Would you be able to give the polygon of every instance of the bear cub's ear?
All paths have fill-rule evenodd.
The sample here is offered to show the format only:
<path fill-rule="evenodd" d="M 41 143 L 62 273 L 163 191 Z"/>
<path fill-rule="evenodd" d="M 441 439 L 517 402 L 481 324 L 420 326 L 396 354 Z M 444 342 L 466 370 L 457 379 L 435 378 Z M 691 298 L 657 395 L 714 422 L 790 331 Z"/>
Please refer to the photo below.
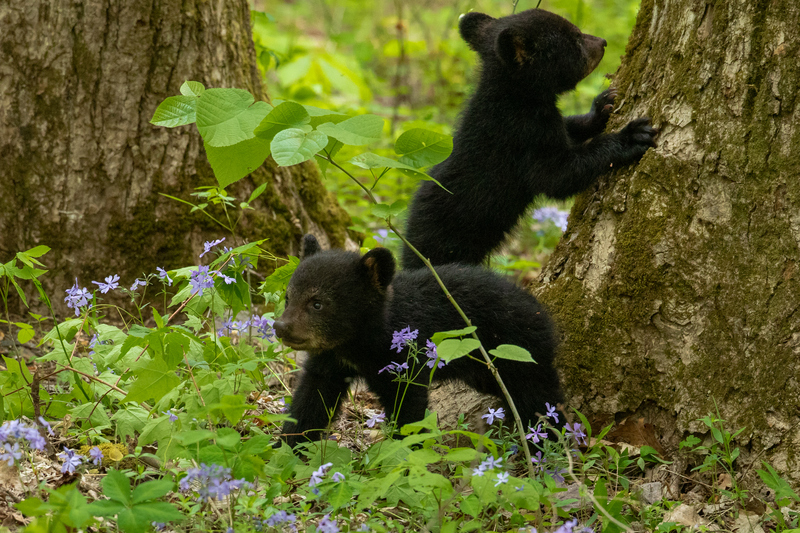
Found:
<path fill-rule="evenodd" d="M 486 31 L 488 24 L 496 19 L 483 13 L 471 12 L 461 16 L 459 23 L 459 31 L 462 37 L 472 50 L 479 52 L 485 48 L 486 38 Z"/>
<path fill-rule="evenodd" d="M 514 28 L 506 28 L 499 33 L 497 40 L 497 52 L 501 60 L 505 62 L 508 66 L 516 65 L 518 67 L 530 62 L 531 58 L 531 52 L 526 48 L 524 40 Z"/>
<path fill-rule="evenodd" d="M 316 238 L 311 234 L 306 234 L 303 238 L 301 246 L 301 260 L 311 256 L 322 250 Z"/>
<path fill-rule="evenodd" d="M 390 284 L 395 274 L 395 261 L 391 252 L 385 248 L 379 247 L 371 250 L 361 258 L 360 263 L 366 274 L 371 284 L 381 291 L 385 291 Z"/>

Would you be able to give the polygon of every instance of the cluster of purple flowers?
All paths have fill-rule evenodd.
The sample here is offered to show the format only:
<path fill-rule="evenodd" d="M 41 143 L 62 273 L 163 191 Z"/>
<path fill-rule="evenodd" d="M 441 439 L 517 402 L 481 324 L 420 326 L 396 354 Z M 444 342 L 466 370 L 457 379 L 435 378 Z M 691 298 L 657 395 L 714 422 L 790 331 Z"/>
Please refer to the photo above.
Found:
<path fill-rule="evenodd" d="M 436 345 L 429 339 L 426 342 L 426 356 L 429 360 L 425 363 L 429 368 L 433 369 L 435 363 L 437 366 L 437 368 L 441 368 L 445 366 L 446 362 L 439 360 L 437 363 L 437 357 L 438 357 Z"/>
<path fill-rule="evenodd" d="M 290 525 L 295 523 L 296 519 L 295 514 L 291 514 L 286 511 L 282 510 L 277 512 L 272 515 L 265 521 L 261 522 L 261 528 L 259 528 L 257 524 L 255 527 L 256 531 L 261 531 L 264 524 L 270 527 L 276 527 L 282 525 Z"/>
<path fill-rule="evenodd" d="M 229 496 L 231 492 L 250 485 L 245 479 L 233 479 L 231 475 L 231 469 L 215 464 L 209 465 L 201 464 L 199 468 L 192 468 L 187 471 L 187 475 L 179 481 L 179 486 L 181 491 L 186 492 L 193 490 L 198 493 L 200 502 L 205 502 L 213 498 L 217 499 L 221 499 Z M 197 482 L 194 486 L 192 482 Z"/>
<path fill-rule="evenodd" d="M 103 282 L 92 281 L 92 283 L 96 284 L 102 294 L 105 294 L 112 290 L 118 288 L 120 279 L 119 275 L 115 275 L 111 276 L 107 276 Z"/>
<path fill-rule="evenodd" d="M 387 371 L 391 373 L 399 374 L 404 370 L 409 370 L 408 362 L 399 363 L 392 361 L 390 364 L 382 368 L 378 372 L 378 374 L 383 373 L 381 372 Z"/>
<path fill-rule="evenodd" d="M 550 206 L 535 209 L 532 215 L 534 219 L 541 223 L 551 220 L 556 226 L 560 228 L 562 232 L 566 231 L 569 213 L 570 212 L 559 210 L 558 208 Z"/>
<path fill-rule="evenodd" d="M 586 434 L 583 430 L 583 426 L 578 422 L 574 422 L 571 427 L 569 423 L 565 424 L 566 435 L 575 439 L 577 443 L 583 445 L 587 445 Z"/>
<path fill-rule="evenodd" d="M 326 514 L 319 522 L 317 525 L 317 531 L 320 533 L 338 533 L 340 530 L 337 524 L 336 520 L 332 520 L 329 514 Z"/>
<path fill-rule="evenodd" d="M 583 527 L 578 529 L 578 519 L 573 519 L 566 522 L 551 533 L 592 533 L 592 529 L 588 527 Z M 538 533 L 536 527 L 530 527 L 525 529 L 519 529 L 520 533 L 524 532 L 527 533 Z"/>
<path fill-rule="evenodd" d="M 275 337 L 273 328 L 274 320 L 264 315 L 260 317 L 254 317 L 250 320 L 240 321 L 235 321 L 229 318 L 224 321 L 221 328 L 217 332 L 218 337 L 223 337 L 230 336 L 233 331 L 242 332 L 251 327 L 255 330 L 256 335 L 265 340 Z"/>
<path fill-rule="evenodd" d="M 473 476 L 482 476 L 489 470 L 502 467 L 502 458 L 498 458 L 496 459 L 490 456 L 480 464 L 477 468 L 473 469 Z"/>
<path fill-rule="evenodd" d="M 538 424 L 535 428 L 528 427 L 530 433 L 524 437 L 528 440 L 532 440 L 533 443 L 536 444 L 548 438 L 545 430 L 543 429 L 542 424 Z"/>
<path fill-rule="evenodd" d="M 37 450 L 43 450 L 46 445 L 46 440 L 35 426 L 29 426 L 20 420 L 11 420 L 3 423 L 0 427 L 0 462 L 6 462 L 9 466 L 13 466 L 22 456 L 20 449 L 20 444 L 26 444 L 31 448 Z M 52 433 L 50 426 L 41 416 L 39 421 Z"/>
<path fill-rule="evenodd" d="M 206 253 L 210 253 L 211 249 L 218 245 L 224 241 L 225 241 L 225 237 L 221 239 L 212 241 L 204 242 L 204 250 L 200 255 L 201 259 Z"/>
<path fill-rule="evenodd" d="M 492 424 L 495 419 L 502 420 L 505 418 L 504 408 L 498 408 L 497 410 L 490 408 L 487 414 L 482 415 L 481 419 L 486 419 L 487 424 Z"/>
<path fill-rule="evenodd" d="M 198 293 L 202 294 L 206 289 L 213 288 L 214 284 L 214 281 L 209 271 L 209 267 L 200 265 L 197 270 L 190 271 L 190 283 L 192 287 L 192 294 Z"/>
<path fill-rule="evenodd" d="M 392 343 L 390 349 L 396 349 L 397 353 L 400 353 L 411 341 L 415 341 L 418 335 L 418 330 L 411 331 L 409 325 L 407 327 L 399 331 L 393 332 Z"/>
<path fill-rule="evenodd" d="M 71 288 L 66 290 L 67 295 L 64 300 L 66 303 L 68 308 L 74 309 L 75 313 L 75 316 L 80 316 L 81 308 L 86 307 L 87 310 L 91 309 L 92 305 L 89 301 L 91 299 L 91 295 L 86 288 L 79 288 L 77 278 L 76 278 L 75 283 Z"/>
<path fill-rule="evenodd" d="M 78 466 L 80 466 L 84 461 L 84 457 L 76 453 L 74 450 L 64 447 L 64 452 L 56 455 L 64 461 L 60 472 L 65 473 L 73 474 Z"/>

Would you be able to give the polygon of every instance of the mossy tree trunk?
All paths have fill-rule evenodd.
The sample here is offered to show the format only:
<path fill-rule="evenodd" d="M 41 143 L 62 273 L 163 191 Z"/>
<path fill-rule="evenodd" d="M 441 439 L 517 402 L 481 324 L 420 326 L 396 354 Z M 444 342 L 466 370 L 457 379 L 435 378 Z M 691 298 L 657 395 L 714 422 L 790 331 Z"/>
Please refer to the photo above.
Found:
<path fill-rule="evenodd" d="M 220 2 L 155 0 L 141 3 L 121 0 L 37 0 L 0 5 L 0 244 L 0 260 L 8 261 L 13 253 L 44 243 L 54 249 L 43 260 L 52 271 L 42 280 L 59 294 L 77 278 L 83 287 L 110 274 L 121 274 L 123 284 L 160 266 L 170 268 L 195 264 L 203 241 L 230 235 L 198 213 L 188 214 L 188 207 L 158 194 L 162 193 L 187 199 L 197 186 L 216 184 L 195 127 L 170 130 L 148 124 L 157 106 L 165 97 L 177 94 L 184 80 L 197 80 L 209 87 L 245 88 L 261 99 L 267 98 L 256 63 L 250 28 L 250 12 L 246 0 Z M 313 163 L 279 169 L 270 158 L 260 169 L 227 190 L 241 202 L 259 185 L 268 181 L 267 192 L 256 201 L 237 231 L 237 242 L 268 238 L 267 248 L 278 256 L 294 253 L 302 233 L 314 232 L 326 245 L 344 246 L 349 217 L 325 190 Z"/>
<path fill-rule="evenodd" d="M 552 309 L 564 336 L 559 359 L 572 405 L 599 421 L 634 413 L 654 423 L 667 444 L 674 444 L 688 431 L 704 431 L 697 419 L 718 409 L 730 430 L 746 427 L 739 440 L 753 459 L 766 458 L 800 484 L 800 175 L 800 5 L 794 0 L 644 0 L 622 64 L 613 82 L 619 89 L 619 114 L 610 128 L 618 128 L 633 117 L 650 116 L 662 131 L 657 149 L 650 150 L 637 166 L 616 171 L 578 198 L 572 210 L 569 227 L 543 274 L 539 295 Z"/>

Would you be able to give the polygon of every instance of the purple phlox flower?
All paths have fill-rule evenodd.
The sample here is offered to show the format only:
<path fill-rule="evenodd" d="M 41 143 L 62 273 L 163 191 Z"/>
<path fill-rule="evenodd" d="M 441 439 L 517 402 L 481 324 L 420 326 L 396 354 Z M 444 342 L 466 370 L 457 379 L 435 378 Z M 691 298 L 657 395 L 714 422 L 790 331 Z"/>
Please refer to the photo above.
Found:
<path fill-rule="evenodd" d="M 512 444 L 510 448 L 511 454 L 512 455 L 518 454 L 519 448 L 516 444 Z"/>
<path fill-rule="evenodd" d="M 240 255 L 239 257 L 238 255 L 238 262 L 240 267 L 244 267 L 248 265 L 252 266 L 251 263 L 251 258 L 248 256 L 244 256 Z"/>
<path fill-rule="evenodd" d="M 102 294 L 105 294 L 110 291 L 115 289 L 119 286 L 118 282 L 120 278 L 119 275 L 115 275 L 111 276 L 107 276 L 104 283 L 102 282 L 92 281 L 92 283 L 98 285 L 99 289 Z"/>
<path fill-rule="evenodd" d="M 330 462 L 322 465 L 315 471 L 312 474 L 309 483 L 309 487 L 314 487 L 318 484 L 322 482 L 324 476 L 326 471 L 334 464 Z"/>
<path fill-rule="evenodd" d="M 214 281 L 210 274 L 208 266 L 199 266 L 197 270 L 190 271 L 190 283 L 192 286 L 192 294 L 199 292 L 202 296 L 203 290 L 214 287 Z"/>
<path fill-rule="evenodd" d="M 166 523 L 161 523 L 154 521 L 152 522 L 151 523 L 152 527 L 157 531 L 162 531 L 167 528 L 166 527 Z"/>
<path fill-rule="evenodd" d="M 335 472 L 332 476 L 332 480 L 335 482 L 339 482 L 344 480 L 345 478 L 344 474 L 343 474 L 339 472 Z"/>
<path fill-rule="evenodd" d="M 485 471 L 490 470 L 496 468 L 502 468 L 502 458 L 496 458 L 490 456 L 480 464 L 480 468 Z"/>
<path fill-rule="evenodd" d="M 219 277 L 220 275 L 227 286 L 236 282 L 236 280 L 234 277 L 230 277 L 225 274 L 221 272 L 219 272 Z"/>
<path fill-rule="evenodd" d="M 204 242 L 204 250 L 200 255 L 199 257 L 203 257 L 206 253 L 210 252 L 212 248 L 223 242 L 226 239 L 224 238 L 221 239 L 213 241 Z"/>
<path fill-rule="evenodd" d="M 131 287 L 130 286 L 130 291 L 132 292 L 136 291 L 139 286 L 144 287 L 148 284 L 145 280 L 139 279 L 137 278 L 133 283 Z"/>
<path fill-rule="evenodd" d="M 389 230 L 385 229 L 378 229 L 373 237 L 378 243 L 382 243 L 385 241 L 389 234 Z"/>
<path fill-rule="evenodd" d="M 20 452 L 19 443 L 15 442 L 12 446 L 9 442 L 4 444 L 4 453 L 0 453 L 0 462 L 7 462 L 8 466 L 13 466 L 17 460 L 20 460 L 23 454 Z"/>
<path fill-rule="evenodd" d="M 167 271 L 164 269 L 160 267 L 156 267 L 158 274 L 159 279 L 166 281 L 167 285 L 170 286 L 172 285 L 173 281 L 169 276 Z"/>
<path fill-rule="evenodd" d="M 173 413 L 171 409 L 168 410 L 161 413 L 168 415 L 169 419 L 170 422 L 174 422 L 178 420 L 178 419 L 177 415 Z"/>
<path fill-rule="evenodd" d="M 77 278 L 76 278 L 75 283 L 71 288 L 66 290 L 67 296 L 64 300 L 69 308 L 75 309 L 75 316 L 80 316 L 80 308 L 85 307 L 89 310 L 92 306 L 89 302 L 91 295 L 86 288 L 79 288 Z"/>
<path fill-rule="evenodd" d="M 551 470 L 549 469 L 545 469 L 545 473 L 550 475 L 555 482 L 560 484 L 565 482 L 565 479 L 562 474 L 568 471 L 564 468 L 555 468 Z"/>
<path fill-rule="evenodd" d="M 99 466 L 104 456 L 104 455 L 100 448 L 95 446 L 90 449 L 89 454 L 92 459 L 93 465 Z"/>
<path fill-rule="evenodd" d="M 251 320 L 246 320 L 242 321 L 234 321 L 232 325 L 233 329 L 239 332 L 240 334 L 245 331 L 249 328 L 251 324 Z"/>
<path fill-rule="evenodd" d="M 223 246 L 223 253 L 229 253 L 233 251 L 233 247 Z"/>
<path fill-rule="evenodd" d="M 583 431 L 583 427 L 579 422 L 575 422 L 571 428 L 569 423 L 565 424 L 566 435 L 575 439 L 578 443 L 583 445 L 587 445 L 586 435 Z"/>
<path fill-rule="evenodd" d="M 578 524 L 578 519 L 573 519 L 566 522 L 554 531 L 553 533 L 573 533 L 575 528 Z"/>
<path fill-rule="evenodd" d="M 368 525 L 367 524 L 363 524 L 355 531 L 362 532 L 367 532 L 371 531 Z"/>
<path fill-rule="evenodd" d="M 373 428 L 377 424 L 384 422 L 386 416 L 384 412 L 381 412 L 369 418 L 366 422 L 367 427 Z"/>
<path fill-rule="evenodd" d="M 509 477 L 509 473 L 507 472 L 502 472 L 497 474 L 497 481 L 494 486 L 497 487 L 502 484 L 504 484 L 508 482 Z"/>
<path fill-rule="evenodd" d="M 538 424 L 535 429 L 530 427 L 529 428 L 530 433 L 525 436 L 526 440 L 531 440 L 535 444 L 543 440 L 547 440 L 547 433 L 543 429 L 541 424 Z"/>
<path fill-rule="evenodd" d="M 38 419 L 42 426 L 45 427 L 49 435 L 53 435 L 55 433 L 54 432 L 49 422 L 46 420 L 41 416 L 39 416 Z"/>
<path fill-rule="evenodd" d="M 378 371 L 378 375 L 384 371 L 387 371 L 392 373 L 399 374 L 401 371 L 410 369 L 407 362 L 401 364 L 393 361 L 390 364 L 383 368 Z"/>
<path fill-rule="evenodd" d="M 550 220 L 563 231 L 566 231 L 569 213 L 570 212 L 559 210 L 558 208 L 550 206 L 535 209 L 532 215 L 534 219 L 541 223 L 544 223 L 548 220 Z"/>
<path fill-rule="evenodd" d="M 536 465 L 537 465 L 538 468 L 541 468 L 543 463 L 546 461 L 541 451 L 537 451 L 537 452 L 533 457 L 532 455 L 531 462 Z"/>
<path fill-rule="evenodd" d="M 411 331 L 409 325 L 407 327 L 399 331 L 393 332 L 392 343 L 390 349 L 396 349 L 397 353 L 400 353 L 404 347 L 408 345 L 408 343 L 415 340 L 418 335 L 418 330 Z"/>
<path fill-rule="evenodd" d="M 438 354 L 436 345 L 429 339 L 426 342 L 426 356 L 429 360 L 426 363 L 428 367 L 432 369 L 436 363 L 437 368 L 441 368 L 445 366 L 445 362 L 441 360 L 437 361 Z"/>
<path fill-rule="evenodd" d="M 485 472 L 481 467 L 477 467 L 479 468 L 474 468 L 473 471 L 472 475 L 475 476 L 483 476 Z"/>
<path fill-rule="evenodd" d="M 546 416 L 549 417 L 553 418 L 554 422 L 557 423 L 559 422 L 559 416 L 557 412 L 556 413 L 556 408 L 555 406 L 551 406 L 547 401 L 546 403 L 546 407 L 547 409 Z"/>
<path fill-rule="evenodd" d="M 326 514 L 320 521 L 317 526 L 317 531 L 320 533 L 338 533 L 340 530 L 335 520 L 331 520 L 329 514 Z"/>
<path fill-rule="evenodd" d="M 233 327 L 233 323 L 231 318 L 227 318 L 222 324 L 220 329 L 218 329 L 217 333 L 218 337 L 224 337 L 229 336 L 232 331 Z"/>
<path fill-rule="evenodd" d="M 489 412 L 481 417 L 482 419 L 486 419 L 488 424 L 492 424 L 496 418 L 499 420 L 503 420 L 505 416 L 503 408 L 496 409 L 489 408 Z"/>
<path fill-rule="evenodd" d="M 185 492 L 192 490 L 197 492 L 199 501 L 204 502 L 213 498 L 218 499 L 222 499 L 230 495 L 232 491 L 245 487 L 251 486 L 245 479 L 233 479 L 231 475 L 231 469 L 215 464 L 209 465 L 201 464 L 199 468 L 192 468 L 187 470 L 187 474 L 179 483 L 179 489 Z"/>
<path fill-rule="evenodd" d="M 232 527 L 228 527 L 226 531 L 226 533 L 235 533 L 234 529 Z"/>
<path fill-rule="evenodd" d="M 295 514 L 290 514 L 283 510 L 277 512 L 272 515 L 267 519 L 266 524 L 271 527 L 286 523 L 292 523 L 296 521 L 296 517 Z"/>
<path fill-rule="evenodd" d="M 274 320 L 264 315 L 261 317 L 254 317 L 252 320 L 252 325 L 256 330 L 257 333 L 261 338 L 266 340 L 270 337 L 274 337 L 274 332 L 273 328 Z"/>
<path fill-rule="evenodd" d="M 83 457 L 77 454 L 72 450 L 68 448 L 64 447 L 64 452 L 57 454 L 57 457 L 61 458 L 64 462 L 61 469 L 62 473 L 67 473 L 73 474 L 78 466 L 80 466 L 83 461 Z"/>

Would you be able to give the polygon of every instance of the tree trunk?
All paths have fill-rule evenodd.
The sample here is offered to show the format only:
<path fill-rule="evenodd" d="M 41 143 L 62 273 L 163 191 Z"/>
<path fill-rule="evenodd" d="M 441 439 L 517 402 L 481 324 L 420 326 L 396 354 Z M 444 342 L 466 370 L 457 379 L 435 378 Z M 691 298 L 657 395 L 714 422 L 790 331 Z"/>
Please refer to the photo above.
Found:
<path fill-rule="evenodd" d="M 541 299 L 551 307 L 564 336 L 559 358 L 572 405 L 598 421 L 635 413 L 654 423 L 667 443 L 673 445 L 686 433 L 706 430 L 696 419 L 718 410 L 730 430 L 746 427 L 739 440 L 754 461 L 765 458 L 800 484 L 800 226 L 800 45 L 796 37 L 800 22 L 800 5 L 794 0 L 644 0 L 615 83 L 620 92 L 613 130 L 636 116 L 651 116 L 662 131 L 657 149 L 650 150 L 636 167 L 617 170 L 575 201 L 568 229 L 542 276 Z"/>
<path fill-rule="evenodd" d="M 194 126 L 171 130 L 148 124 L 157 106 L 166 96 L 176 95 L 185 79 L 200 81 L 208 87 L 235 87 L 249 90 L 259 99 L 266 99 L 252 44 L 249 7 L 245 0 L 231 2 L 86 0 L 81 2 L 42 0 L 0 3 L 0 260 L 8 261 L 14 252 L 44 243 L 54 249 L 43 259 L 52 272 L 42 279 L 53 290 L 65 290 L 77 276 L 82 287 L 111 274 L 121 274 L 123 284 L 160 266 L 170 268 L 195 264 L 203 241 L 226 235 L 224 230 L 199 213 L 189 214 L 187 206 L 164 197 L 160 193 L 187 199 L 196 187 L 216 184 L 205 155 L 201 139 Z M 271 158 L 259 169 L 227 190 L 241 202 L 262 182 L 271 184 L 237 227 L 237 242 L 267 238 L 266 248 L 278 256 L 294 253 L 302 233 L 313 232 L 325 245 L 344 246 L 349 217 L 325 190 L 313 163 L 278 169 Z"/>

